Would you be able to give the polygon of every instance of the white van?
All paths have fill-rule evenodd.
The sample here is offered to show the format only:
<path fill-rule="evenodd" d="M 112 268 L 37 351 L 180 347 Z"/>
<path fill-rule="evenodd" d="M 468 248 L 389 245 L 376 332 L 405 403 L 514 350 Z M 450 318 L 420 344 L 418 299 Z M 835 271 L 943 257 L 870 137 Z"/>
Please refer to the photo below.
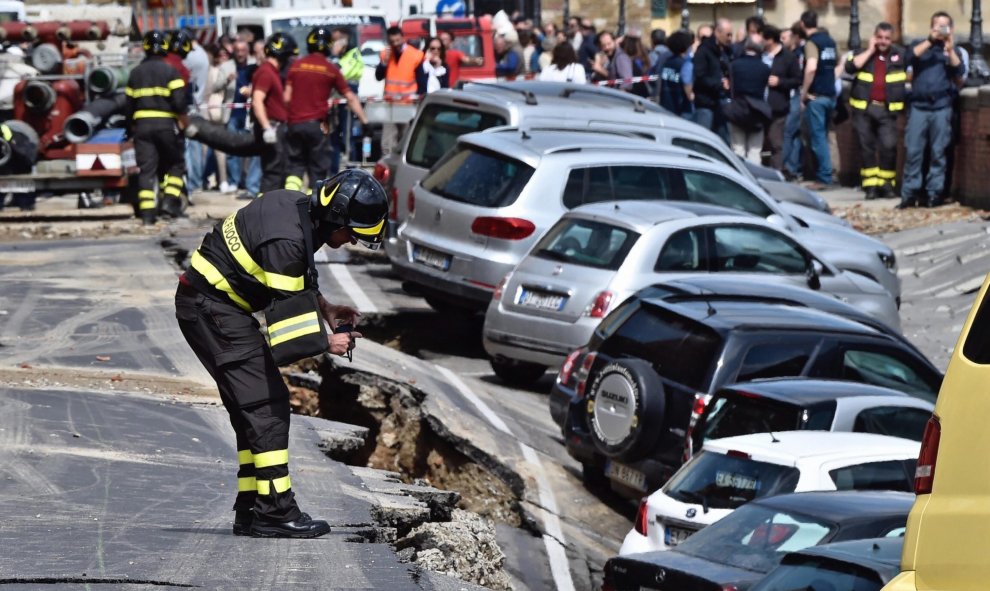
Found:
<path fill-rule="evenodd" d="M 251 30 L 256 40 L 265 39 L 274 32 L 289 33 L 296 41 L 302 54 L 306 54 L 306 37 L 313 27 L 321 25 L 333 28 L 347 28 L 351 33 L 351 46 L 360 47 L 365 64 L 365 71 L 359 83 L 358 94 L 361 98 L 382 97 L 384 83 L 375 79 L 374 71 L 379 62 L 379 54 L 387 42 L 386 33 L 388 25 L 384 12 L 380 11 L 346 8 L 323 9 L 313 8 L 286 10 L 270 10 L 235 8 L 236 9 L 217 9 L 216 18 L 219 35 L 234 35 L 243 30 Z"/>

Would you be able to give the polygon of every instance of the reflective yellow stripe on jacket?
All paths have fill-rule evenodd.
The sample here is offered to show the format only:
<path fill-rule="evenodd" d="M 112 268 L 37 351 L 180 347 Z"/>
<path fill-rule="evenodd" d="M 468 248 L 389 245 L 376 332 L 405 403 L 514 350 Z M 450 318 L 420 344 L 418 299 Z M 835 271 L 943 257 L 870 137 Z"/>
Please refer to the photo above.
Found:
<path fill-rule="evenodd" d="M 125 91 L 126 96 L 134 98 L 140 98 L 156 96 L 169 97 L 172 93 L 171 89 L 164 87 L 133 88 L 127 87 Z"/>
<path fill-rule="evenodd" d="M 236 212 L 226 218 L 222 226 L 222 235 L 230 253 L 245 272 L 251 275 L 260 283 L 272 289 L 294 292 L 303 290 L 305 284 L 303 276 L 295 277 L 264 271 L 253 259 L 247 251 L 238 233 L 235 220 Z"/>
<path fill-rule="evenodd" d="M 321 319 L 316 311 L 309 312 L 274 323 L 267 327 L 270 347 L 273 347 L 290 340 L 300 337 L 320 332 L 321 328 Z"/>
<path fill-rule="evenodd" d="M 249 303 L 235 293 L 227 280 L 213 264 L 200 254 L 199 249 L 191 256 L 191 266 L 205 278 L 213 286 L 223 292 L 235 303 L 243 309 L 249 312 L 253 311 Z"/>
<path fill-rule="evenodd" d="M 166 111 L 152 110 L 139 110 L 134 112 L 133 118 L 136 119 L 159 118 L 169 118 L 176 119 L 177 115 L 174 113 Z"/>

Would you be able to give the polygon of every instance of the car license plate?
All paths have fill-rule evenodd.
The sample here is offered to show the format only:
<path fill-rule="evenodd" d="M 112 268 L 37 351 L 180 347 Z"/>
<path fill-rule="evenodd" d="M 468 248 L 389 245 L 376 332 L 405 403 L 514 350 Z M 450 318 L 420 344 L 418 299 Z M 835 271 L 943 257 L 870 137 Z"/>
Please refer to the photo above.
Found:
<path fill-rule="evenodd" d="M 444 271 L 450 270 L 451 256 L 423 247 L 417 246 L 413 248 L 413 260 L 418 263 Z"/>
<path fill-rule="evenodd" d="M 692 535 L 692 531 L 685 529 L 668 526 L 665 529 L 664 541 L 666 545 L 671 547 L 676 546 Z"/>
<path fill-rule="evenodd" d="M 646 492 L 646 477 L 644 473 L 622 464 L 613 461 L 609 461 L 606 467 L 605 473 L 607 477 L 639 491 Z"/>
<path fill-rule="evenodd" d="M 20 193 L 35 192 L 35 185 L 34 181 L 28 180 L 0 179 L 0 193 Z"/>
<path fill-rule="evenodd" d="M 565 305 L 569 296 L 522 289 L 517 303 L 522 306 L 531 307 L 543 310 L 547 310 L 560 311 Z"/>

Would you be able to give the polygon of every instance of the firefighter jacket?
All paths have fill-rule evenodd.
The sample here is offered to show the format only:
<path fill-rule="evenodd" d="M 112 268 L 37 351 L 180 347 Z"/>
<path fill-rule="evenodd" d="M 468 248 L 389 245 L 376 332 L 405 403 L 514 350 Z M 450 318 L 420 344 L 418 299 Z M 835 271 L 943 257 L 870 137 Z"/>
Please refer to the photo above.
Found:
<path fill-rule="evenodd" d="M 302 219 L 298 213 L 300 201 L 308 207 L 308 197 L 298 191 L 276 190 L 265 193 L 264 199 L 256 199 L 215 226 L 192 256 L 187 278 L 194 287 L 215 299 L 231 302 L 248 313 L 266 309 L 273 299 L 284 299 L 298 294 L 308 289 L 317 289 L 315 270 L 310 268 L 311 253 L 307 253 Z"/>
<path fill-rule="evenodd" d="M 149 56 L 131 71 L 125 91 L 127 99 L 125 111 L 130 125 L 143 120 L 176 120 L 180 114 L 185 113 L 187 102 L 187 86 L 177 71 L 160 56 Z"/>
<path fill-rule="evenodd" d="M 902 47 L 892 45 L 888 53 L 885 62 L 886 67 L 884 76 L 886 105 L 889 112 L 899 112 L 904 110 L 905 106 L 908 60 Z M 855 56 L 863 52 L 859 51 L 854 54 L 850 54 L 845 65 L 845 72 L 853 76 L 853 82 L 851 87 L 849 103 L 852 108 L 864 111 L 869 105 L 871 92 L 875 79 L 875 71 L 878 55 L 876 54 L 867 61 L 862 69 L 857 70 L 853 61 Z"/>

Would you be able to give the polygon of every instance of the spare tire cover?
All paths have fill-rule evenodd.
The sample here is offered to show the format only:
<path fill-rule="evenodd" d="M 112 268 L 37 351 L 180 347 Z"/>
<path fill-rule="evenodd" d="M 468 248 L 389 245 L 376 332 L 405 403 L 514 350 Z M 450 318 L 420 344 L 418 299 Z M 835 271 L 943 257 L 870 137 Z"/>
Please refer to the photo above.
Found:
<path fill-rule="evenodd" d="M 648 361 L 637 359 L 619 359 L 606 364 L 596 375 L 588 394 L 587 407 L 591 437 L 597 449 L 607 456 L 618 459 L 634 460 L 654 448 L 662 430 L 666 402 L 662 382 Z"/>

